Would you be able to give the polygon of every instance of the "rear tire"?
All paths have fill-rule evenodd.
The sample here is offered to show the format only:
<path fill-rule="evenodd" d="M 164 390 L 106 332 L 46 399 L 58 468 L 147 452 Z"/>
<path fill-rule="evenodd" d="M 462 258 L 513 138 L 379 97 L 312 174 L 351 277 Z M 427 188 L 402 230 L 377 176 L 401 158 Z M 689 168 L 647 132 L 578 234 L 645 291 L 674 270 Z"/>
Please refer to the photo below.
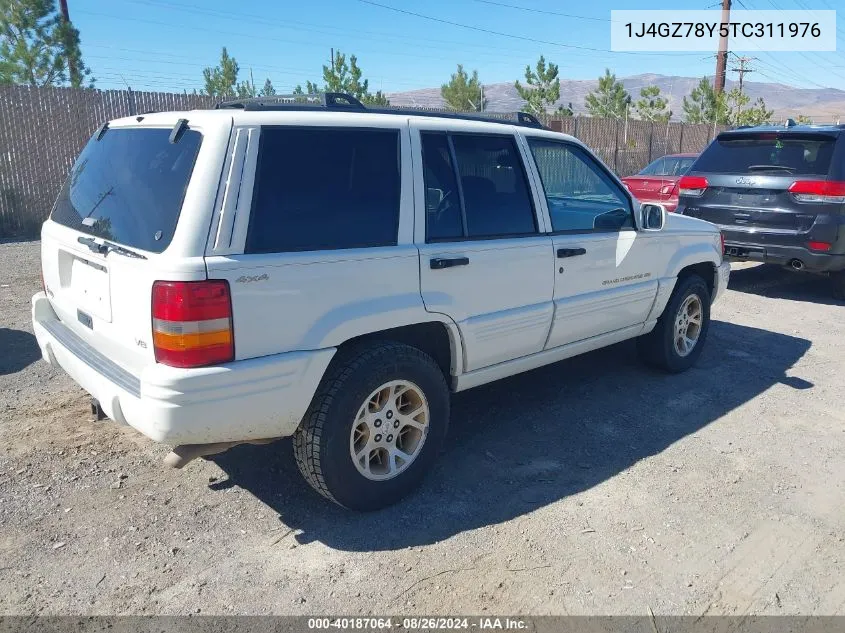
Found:
<path fill-rule="evenodd" d="M 418 486 L 436 458 L 446 434 L 450 410 L 449 391 L 442 372 L 433 359 L 419 349 L 387 340 L 339 351 L 323 379 L 303 420 L 294 437 L 294 452 L 299 469 L 308 483 L 320 494 L 346 508 L 366 511 L 379 509 L 395 503 Z"/>
<path fill-rule="evenodd" d="M 709 330 L 711 297 L 706 283 L 699 275 L 690 275 L 679 279 L 667 305 L 651 332 L 638 338 L 637 345 L 640 357 L 646 364 L 670 373 L 680 373 L 690 368 L 700 356 Z"/>

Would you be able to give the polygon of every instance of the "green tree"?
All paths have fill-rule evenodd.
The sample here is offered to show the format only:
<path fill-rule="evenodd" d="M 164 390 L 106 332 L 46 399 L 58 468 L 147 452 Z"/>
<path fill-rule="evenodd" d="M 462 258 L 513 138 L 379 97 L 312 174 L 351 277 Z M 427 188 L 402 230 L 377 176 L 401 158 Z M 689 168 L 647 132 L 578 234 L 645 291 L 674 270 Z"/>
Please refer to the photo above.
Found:
<path fill-rule="evenodd" d="M 460 63 L 458 64 L 456 73 L 452 74 L 450 82 L 441 86 L 441 96 L 451 108 L 461 111 L 483 111 L 487 101 L 482 95 L 482 87 L 479 80 L 477 70 L 473 70 L 471 78 Z"/>
<path fill-rule="evenodd" d="M 215 67 L 206 67 L 203 71 L 205 85 L 202 94 L 215 97 L 232 98 L 243 98 L 254 97 L 258 94 L 255 85 L 250 81 L 237 82 L 240 68 L 235 58 L 229 55 L 226 47 L 223 46 L 219 65 Z"/>
<path fill-rule="evenodd" d="M 70 22 L 65 22 L 57 11 L 54 0 L 0 0 L 0 84 L 25 84 L 33 86 L 58 85 L 68 85 L 81 88 L 86 81 L 92 86 L 94 82 L 89 69 L 82 60 L 79 33 Z"/>
<path fill-rule="evenodd" d="M 309 95 L 318 94 L 319 90 L 317 85 L 309 81 L 306 81 L 306 87 L 304 91 L 302 86 L 298 84 L 294 89 L 293 92 L 294 95 Z"/>
<path fill-rule="evenodd" d="M 799 114 L 795 119 L 798 124 L 810 124 L 814 123 L 812 118 L 808 116 L 803 114 Z"/>
<path fill-rule="evenodd" d="M 517 80 L 514 85 L 521 98 L 526 101 L 525 110 L 535 115 L 546 114 L 549 109 L 553 107 L 560 97 L 560 88 L 559 69 L 557 65 L 550 62 L 547 64 L 542 54 L 536 65 L 536 70 L 526 65 L 525 74 L 526 85 L 524 86 Z"/>
<path fill-rule="evenodd" d="M 635 104 L 635 108 L 639 116 L 642 120 L 654 122 L 666 122 L 671 118 L 672 113 L 668 108 L 668 101 L 660 96 L 660 88 L 656 86 L 648 86 L 640 89 L 640 94 L 641 98 Z"/>
<path fill-rule="evenodd" d="M 562 117 L 570 117 L 574 116 L 574 112 L 573 107 L 570 101 L 567 106 L 560 105 L 554 112 L 555 116 Z"/>
<path fill-rule="evenodd" d="M 768 122 L 771 118 L 774 112 L 766 107 L 765 101 L 759 97 L 754 103 L 750 105 L 750 97 L 746 94 L 741 93 L 739 89 L 735 86 L 727 95 L 725 101 L 726 119 L 728 124 L 733 126 L 748 125 L 759 125 Z"/>
<path fill-rule="evenodd" d="M 348 94 L 367 104 L 385 106 L 389 105 L 389 100 L 380 90 L 373 94 L 369 92 L 369 81 L 362 78 L 363 73 L 357 62 L 357 57 L 353 54 L 349 56 L 348 61 L 345 54 L 338 50 L 335 54 L 330 66 L 323 65 L 323 76 L 324 84 L 322 92 L 338 92 Z M 294 94 L 314 94 L 320 91 L 315 83 L 307 81 L 305 91 L 298 85 L 295 90 Z"/>
<path fill-rule="evenodd" d="M 598 79 L 598 88 L 586 96 L 585 103 L 586 108 L 593 117 L 614 118 L 623 118 L 631 101 L 631 97 L 624 87 L 622 83 L 617 80 L 615 75 L 607 68 L 604 75 Z"/>
<path fill-rule="evenodd" d="M 259 94 L 262 96 L 271 96 L 276 95 L 276 91 L 270 79 L 267 78 L 262 89 Z"/>
<path fill-rule="evenodd" d="M 717 94 L 708 79 L 704 77 L 688 96 L 683 98 L 683 120 L 688 123 L 707 123 L 728 124 L 728 118 L 724 92 Z"/>

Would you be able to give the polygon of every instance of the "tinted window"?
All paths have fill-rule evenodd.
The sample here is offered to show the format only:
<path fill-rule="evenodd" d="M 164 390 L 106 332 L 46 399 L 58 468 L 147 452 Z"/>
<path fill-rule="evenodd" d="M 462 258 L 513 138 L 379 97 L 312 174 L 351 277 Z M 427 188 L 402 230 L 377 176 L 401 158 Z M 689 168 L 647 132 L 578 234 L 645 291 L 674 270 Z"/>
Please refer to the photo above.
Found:
<path fill-rule="evenodd" d="M 247 253 L 336 249 L 396 245 L 400 199 L 399 140 L 398 130 L 315 128 L 263 128 L 261 135 L 256 182 L 246 249 Z"/>
<path fill-rule="evenodd" d="M 585 152 L 578 146 L 537 139 L 528 139 L 542 181 L 554 231 L 573 231 L 616 230 L 633 227 L 632 215 L 628 198 L 618 184 Z"/>
<path fill-rule="evenodd" d="M 128 246 L 158 253 L 163 251 L 171 242 L 202 138 L 198 131 L 186 130 L 177 143 L 169 143 L 170 129 L 135 128 L 116 128 L 107 130 L 99 141 L 93 139 L 87 144 L 74 165 L 54 207 L 51 217 L 54 221 L 79 231 Z"/>
<path fill-rule="evenodd" d="M 534 233 L 536 229 L 533 209 L 524 171 L 514 139 L 510 136 L 496 136 L 456 134 L 452 137 L 463 194 L 467 229 L 469 237 L 491 237 Z"/>
<path fill-rule="evenodd" d="M 666 161 L 664 157 L 661 157 L 650 164 L 639 172 L 639 175 L 664 175 L 665 169 L 665 163 Z"/>
<path fill-rule="evenodd" d="M 426 194 L 426 231 L 427 239 L 432 240 L 457 238 L 463 236 L 462 212 L 456 177 L 450 155 L 448 140 L 446 134 L 431 134 L 422 134 L 423 165 Z"/>
<path fill-rule="evenodd" d="M 661 157 L 642 170 L 638 175 L 669 176 L 679 176 L 685 174 L 694 162 L 696 158 L 690 157 Z"/>
<path fill-rule="evenodd" d="M 742 173 L 763 173 L 787 175 L 828 175 L 835 142 L 833 137 L 816 134 L 776 133 L 759 133 L 757 134 L 727 135 L 721 136 L 711 143 L 695 163 L 693 169 L 697 172 Z"/>

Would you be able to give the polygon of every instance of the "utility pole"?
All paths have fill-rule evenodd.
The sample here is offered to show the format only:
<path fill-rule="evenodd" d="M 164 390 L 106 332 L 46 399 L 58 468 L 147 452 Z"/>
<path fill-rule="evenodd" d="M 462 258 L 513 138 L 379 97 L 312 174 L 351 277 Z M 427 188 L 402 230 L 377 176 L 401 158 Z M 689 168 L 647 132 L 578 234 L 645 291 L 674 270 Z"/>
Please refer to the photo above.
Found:
<path fill-rule="evenodd" d="M 754 60 L 756 58 L 744 57 L 736 57 L 739 64 L 739 68 L 732 68 L 731 71 L 739 73 L 739 97 L 737 101 L 737 121 L 739 121 L 741 112 L 742 105 L 743 85 L 744 75 L 749 72 L 753 72 L 754 69 L 746 68 L 746 64 Z"/>
<path fill-rule="evenodd" d="M 717 95 L 723 92 L 725 85 L 728 50 L 728 38 L 726 32 L 723 36 L 720 32 L 719 48 L 717 56 L 716 72 L 714 79 L 714 90 Z M 722 0 L 722 5 L 721 24 L 726 24 L 730 23 L 731 0 Z"/>
<path fill-rule="evenodd" d="M 66 36 L 65 41 L 65 54 L 68 64 L 69 78 L 73 79 L 78 74 L 78 70 L 76 60 L 70 53 L 70 48 L 68 40 Z M 69 29 L 70 25 L 70 21 L 67 0 L 60 0 L 60 8 L 63 22 Z"/>
<path fill-rule="evenodd" d="M 754 69 L 746 68 L 746 64 L 747 64 L 756 59 L 751 57 L 737 57 L 737 61 L 739 64 L 739 68 L 732 68 L 731 71 L 739 73 L 739 89 L 740 95 L 742 95 L 743 87 L 743 82 L 745 73 L 754 72 Z"/>

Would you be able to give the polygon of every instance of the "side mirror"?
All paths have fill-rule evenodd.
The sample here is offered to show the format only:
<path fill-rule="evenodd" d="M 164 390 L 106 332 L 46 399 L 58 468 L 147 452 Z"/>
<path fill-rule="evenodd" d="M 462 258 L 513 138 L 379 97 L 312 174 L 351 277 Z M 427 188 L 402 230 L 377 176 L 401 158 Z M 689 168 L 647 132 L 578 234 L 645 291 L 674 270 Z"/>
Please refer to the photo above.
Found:
<path fill-rule="evenodd" d="M 663 229 L 666 223 L 667 211 L 663 205 L 654 203 L 643 203 L 640 208 L 640 225 L 643 230 L 652 231 L 659 231 Z"/>

